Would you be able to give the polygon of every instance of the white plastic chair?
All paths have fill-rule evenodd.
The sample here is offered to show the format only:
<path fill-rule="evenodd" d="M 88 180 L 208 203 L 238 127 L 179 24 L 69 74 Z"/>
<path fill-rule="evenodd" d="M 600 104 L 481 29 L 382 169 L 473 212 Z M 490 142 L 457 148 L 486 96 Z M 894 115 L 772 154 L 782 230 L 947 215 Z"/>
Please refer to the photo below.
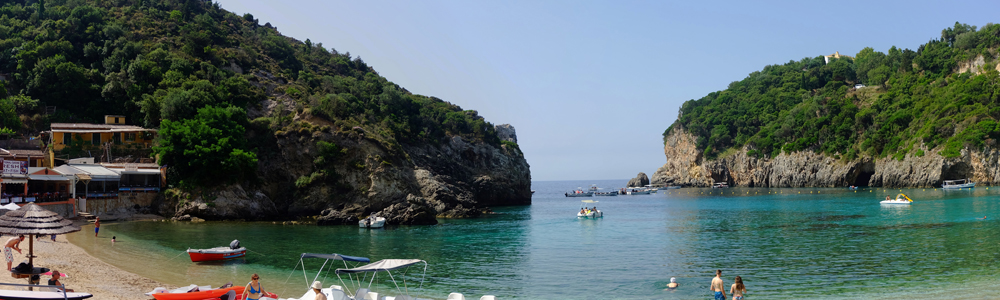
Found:
<path fill-rule="evenodd" d="M 496 300 L 496 297 L 493 295 L 485 295 L 481 297 L 480 300 Z"/>
<path fill-rule="evenodd" d="M 447 300 L 465 300 L 465 298 L 463 294 L 459 293 L 450 293 L 448 297 L 447 296 Z"/>

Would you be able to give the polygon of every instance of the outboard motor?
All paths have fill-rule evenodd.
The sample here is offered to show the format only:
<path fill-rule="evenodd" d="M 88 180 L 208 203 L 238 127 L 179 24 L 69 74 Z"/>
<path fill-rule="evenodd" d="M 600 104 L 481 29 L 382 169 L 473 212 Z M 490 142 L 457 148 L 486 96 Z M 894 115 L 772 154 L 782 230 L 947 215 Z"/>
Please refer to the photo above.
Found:
<path fill-rule="evenodd" d="M 233 240 L 230 244 L 231 249 L 236 249 L 240 248 L 240 242 L 237 240 Z"/>

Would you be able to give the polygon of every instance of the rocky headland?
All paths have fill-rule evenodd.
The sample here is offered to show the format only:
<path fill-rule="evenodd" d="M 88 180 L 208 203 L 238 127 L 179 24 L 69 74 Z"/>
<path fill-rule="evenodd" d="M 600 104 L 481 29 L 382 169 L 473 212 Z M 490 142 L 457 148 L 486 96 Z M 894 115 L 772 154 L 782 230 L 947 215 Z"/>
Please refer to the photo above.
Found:
<path fill-rule="evenodd" d="M 696 137 L 682 128 L 676 128 L 665 138 L 664 152 L 668 161 L 652 175 L 652 184 L 707 187 L 716 182 L 725 182 L 732 186 L 759 187 L 817 187 L 876 186 L 899 188 L 906 187 L 937 187 L 945 180 L 968 178 L 980 185 L 994 185 L 1000 182 L 1000 153 L 995 149 L 976 150 L 962 149 L 960 157 L 948 158 L 939 155 L 940 149 L 923 149 L 924 156 L 908 154 L 901 161 L 891 157 L 879 158 L 862 157 L 854 160 L 839 159 L 810 151 L 800 151 L 780 154 L 772 158 L 759 158 L 748 155 L 746 147 L 732 154 L 711 160 L 706 160 L 696 146 Z"/>

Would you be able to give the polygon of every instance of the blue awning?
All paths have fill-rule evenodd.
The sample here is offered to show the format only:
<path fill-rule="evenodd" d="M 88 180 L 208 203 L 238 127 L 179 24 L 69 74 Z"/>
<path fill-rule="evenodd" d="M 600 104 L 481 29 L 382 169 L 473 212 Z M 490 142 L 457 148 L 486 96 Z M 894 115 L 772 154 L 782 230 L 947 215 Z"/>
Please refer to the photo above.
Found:
<path fill-rule="evenodd" d="M 327 259 L 348 261 L 357 262 L 370 262 L 370 258 L 343 255 L 337 254 L 330 254 L 308 253 L 303 253 L 300 258 L 320 258 Z"/>

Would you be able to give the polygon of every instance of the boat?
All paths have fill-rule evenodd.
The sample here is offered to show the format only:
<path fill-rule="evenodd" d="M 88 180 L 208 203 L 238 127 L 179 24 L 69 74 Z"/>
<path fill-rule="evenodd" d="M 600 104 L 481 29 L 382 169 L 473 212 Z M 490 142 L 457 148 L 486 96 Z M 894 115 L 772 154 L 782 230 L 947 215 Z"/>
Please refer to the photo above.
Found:
<path fill-rule="evenodd" d="M 727 188 L 729 187 L 727 182 L 716 182 L 718 183 L 713 183 L 715 184 L 711 187 L 714 188 Z"/>
<path fill-rule="evenodd" d="M 314 299 L 315 295 L 311 287 L 311 283 L 318 280 L 325 270 L 330 271 L 328 270 L 335 267 L 329 261 L 342 261 L 345 269 L 355 267 L 361 263 L 370 263 L 370 259 L 365 257 L 350 256 L 333 253 L 332 254 L 312 253 L 301 253 L 300 260 L 292 270 L 293 274 L 300 264 L 303 268 L 303 276 L 307 279 L 306 286 L 306 292 L 301 298 L 285 298 L 289 300 L 298 299 Z M 347 295 L 343 286 L 337 285 L 332 285 L 328 288 L 323 288 L 319 291 L 325 295 L 328 299 L 353 299 Z M 306 272 L 304 261 L 307 258 L 315 258 L 326 259 L 312 280 L 308 281 L 308 275 Z M 349 262 L 354 264 L 349 266 Z M 329 264 L 329 268 L 325 267 Z M 363 295 L 360 299 L 364 299 Z M 343 284 L 343 279 L 340 283 Z"/>
<path fill-rule="evenodd" d="M 384 217 L 379 217 L 373 214 L 368 217 L 361 220 L 360 219 L 358 223 L 360 228 L 383 228 L 386 220 Z"/>
<path fill-rule="evenodd" d="M 895 199 L 886 200 L 880 201 L 880 204 L 885 205 L 910 205 L 913 201 L 904 194 L 901 193 L 897 195 Z"/>
<path fill-rule="evenodd" d="M 849 186 L 849 190 L 858 190 L 858 186 Z"/>
<path fill-rule="evenodd" d="M 596 204 L 599 201 L 589 200 L 582 200 L 581 211 L 577 213 L 577 218 L 603 218 L 603 212 L 596 209 Z M 590 209 L 584 207 L 587 204 L 595 204 L 594 208 Z"/>
<path fill-rule="evenodd" d="M 634 189 L 626 190 L 626 194 L 629 195 L 647 195 L 652 193 L 653 191 L 648 189 L 642 188 L 636 188 L 638 189 Z"/>
<path fill-rule="evenodd" d="M 206 249 L 188 249 L 187 252 L 189 255 L 192 262 L 215 261 L 244 257 L 246 253 L 247 249 L 243 247 L 240 247 L 238 240 L 233 240 L 229 246 L 218 247 Z"/>
<path fill-rule="evenodd" d="M 593 195 L 593 192 L 589 191 L 588 192 L 584 192 L 581 188 L 577 188 L 576 190 L 565 193 L 566 198 L 567 197 L 589 197 Z"/>
<path fill-rule="evenodd" d="M 617 196 L 618 194 L 618 192 L 616 191 L 614 192 L 596 192 L 592 195 L 597 196 Z"/>
<path fill-rule="evenodd" d="M 206 290 L 202 290 L 191 292 L 178 292 L 156 293 L 151 294 L 151 296 L 158 300 L 198 300 L 218 298 L 232 290 L 238 295 L 240 295 L 244 292 L 245 288 L 244 286 L 232 286 L 234 287 Z"/>
<path fill-rule="evenodd" d="M 379 294 L 371 291 L 371 287 L 375 278 L 379 272 L 386 272 L 393 283 L 397 292 L 401 296 L 393 297 L 391 299 L 413 299 L 409 294 L 408 286 L 406 284 L 402 290 L 394 278 L 404 278 L 406 272 L 411 266 L 423 263 L 423 274 L 421 277 L 421 287 L 426 275 L 427 264 L 426 261 L 417 259 L 384 259 L 379 261 L 355 268 L 339 268 L 335 270 L 337 277 L 343 282 L 341 275 L 358 275 L 357 283 L 359 283 L 353 294 L 353 299 L 382 299 Z M 397 272 L 396 276 L 393 276 L 392 271 L 403 270 L 402 272 Z M 361 287 L 365 281 L 368 281 L 368 287 Z M 367 274 L 371 274 L 370 279 Z M 327 299 L 337 299 L 331 297 Z M 385 297 L 386 300 L 391 297 Z"/>
<path fill-rule="evenodd" d="M 659 187 L 654 186 L 651 184 L 647 185 L 645 185 L 644 188 L 649 190 L 654 193 L 656 193 L 659 189 Z"/>
<path fill-rule="evenodd" d="M 954 189 L 973 188 L 976 184 L 968 179 L 960 179 L 958 180 L 947 180 L 943 182 L 941 188 L 944 189 Z"/>
<path fill-rule="evenodd" d="M 0 290 L 0 299 L 9 300 L 55 300 L 57 299 L 62 300 L 67 299 L 71 300 L 86 299 L 93 297 L 93 295 L 88 293 L 71 292 L 39 291 L 9 290 Z"/>

